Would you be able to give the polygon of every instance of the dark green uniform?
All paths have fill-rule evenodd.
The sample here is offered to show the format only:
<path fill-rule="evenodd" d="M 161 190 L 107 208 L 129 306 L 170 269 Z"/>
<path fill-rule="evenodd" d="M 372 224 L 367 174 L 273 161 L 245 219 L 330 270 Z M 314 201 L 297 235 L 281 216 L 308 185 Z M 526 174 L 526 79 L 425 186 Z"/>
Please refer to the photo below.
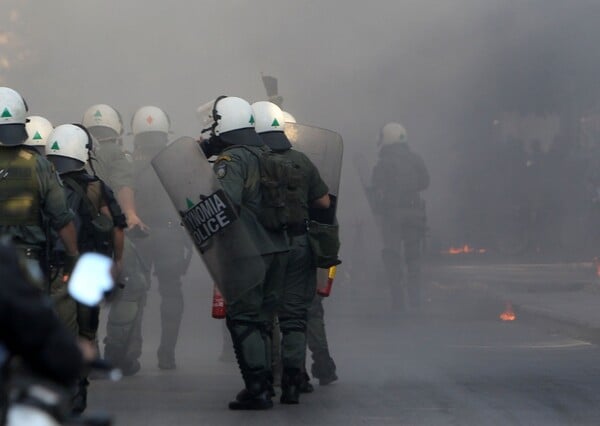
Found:
<path fill-rule="evenodd" d="M 60 318 L 74 335 L 78 335 L 91 341 L 95 341 L 98 324 L 98 309 L 86 307 L 75 302 L 70 296 L 63 279 L 63 272 L 60 265 L 60 251 L 53 254 L 52 259 L 58 261 L 53 270 L 50 294 L 55 308 Z M 62 179 L 67 179 L 67 183 L 71 180 L 85 190 L 88 199 L 97 211 L 104 207 L 108 207 L 111 214 L 113 226 L 122 229 L 126 227 L 125 219 L 109 188 L 102 188 L 105 184 L 98 179 L 82 171 L 61 174 Z M 91 241 L 86 241 L 86 238 L 90 238 L 88 232 L 92 225 L 84 222 L 93 218 L 87 211 L 87 207 L 83 201 L 81 205 L 72 206 L 72 210 L 79 216 L 78 249 L 81 254 L 95 250 L 91 246 Z M 65 194 L 68 201 L 73 197 L 72 192 L 68 184 L 65 184 Z"/>
<path fill-rule="evenodd" d="M 410 307 L 418 308 L 420 304 L 421 248 L 426 228 L 425 204 L 419 193 L 428 188 L 430 179 L 423 160 L 419 155 L 411 151 L 407 143 L 399 143 L 381 147 L 379 160 L 374 169 L 372 181 L 375 213 L 381 216 L 382 231 L 384 244 L 382 257 L 386 271 L 387 281 L 391 288 L 393 306 L 397 310 L 404 310 L 404 297 L 405 289 Z M 405 265 L 406 273 L 402 273 Z"/>
<path fill-rule="evenodd" d="M 134 244 L 126 236 L 124 245 L 123 262 L 123 268 L 119 280 L 125 287 L 118 290 L 108 315 L 104 357 L 122 368 L 127 375 L 140 369 L 137 359 L 141 356 L 142 346 L 141 322 L 146 295 L 149 284 L 147 277 L 147 269 Z M 134 182 L 133 167 L 114 139 L 95 143 L 93 156 L 90 161 L 96 174 L 112 188 L 116 195 L 124 187 L 134 188 Z"/>
<path fill-rule="evenodd" d="M 73 214 L 67 207 L 62 184 L 52 164 L 48 162 L 45 158 L 19 146 L 9 147 L 0 145 L 0 224 L 0 234 L 11 235 L 17 247 L 28 256 L 29 260 L 38 263 L 46 248 L 46 235 L 45 222 L 56 231 L 61 229 L 74 219 Z"/>
<path fill-rule="evenodd" d="M 261 208 L 260 170 L 258 157 L 264 148 L 251 146 L 245 147 L 235 146 L 224 151 L 217 160 L 214 167 L 217 176 L 225 191 L 235 205 L 239 207 L 240 218 L 262 256 L 267 270 L 265 281 L 254 287 L 233 303 L 227 305 L 227 325 L 231 333 L 235 351 L 246 388 L 250 393 L 255 394 L 265 391 L 271 376 L 270 344 L 272 329 L 272 319 L 276 309 L 282 280 L 286 264 L 288 247 L 285 233 L 267 231 L 258 220 L 256 214 Z"/>
<path fill-rule="evenodd" d="M 60 174 L 65 183 L 65 195 L 73 210 L 77 216 L 79 225 L 78 234 L 78 248 L 80 253 L 93 252 L 98 250 L 92 239 L 91 230 L 93 226 L 90 222 L 96 212 L 105 207 L 109 209 L 111 216 L 113 228 L 126 228 L 126 221 L 110 189 L 98 178 L 88 175 L 84 170 Z M 54 307 L 59 317 L 72 334 L 95 343 L 99 324 L 99 307 L 90 307 L 76 302 L 68 293 L 68 288 L 63 278 L 63 270 L 61 266 L 61 252 L 57 250 L 52 257 L 57 263 L 51 271 L 52 279 L 50 293 Z M 79 412 L 83 412 L 87 405 L 87 388 L 89 383 L 86 376 L 82 376 L 77 390 L 72 399 L 73 409 Z M 92 208 L 73 190 L 78 186 L 86 196 Z M 113 243 L 107 239 L 106 244 Z M 79 204 L 75 204 L 76 200 L 80 200 Z"/>
<path fill-rule="evenodd" d="M 287 231 L 290 243 L 290 251 L 284 281 L 282 296 L 278 311 L 279 325 L 282 335 L 282 344 L 281 355 L 283 371 L 282 384 L 284 388 L 287 382 L 299 384 L 303 375 L 306 348 L 307 313 L 316 292 L 316 270 L 314 266 L 312 251 L 309 244 L 306 224 L 309 218 L 309 206 L 316 200 L 328 194 L 328 188 L 321 178 L 317 169 L 309 159 L 303 153 L 290 149 L 283 151 L 277 151 L 299 174 L 298 185 L 295 189 L 301 200 L 301 214 L 294 216 L 305 218 L 302 222 L 294 225 L 290 225 Z"/>

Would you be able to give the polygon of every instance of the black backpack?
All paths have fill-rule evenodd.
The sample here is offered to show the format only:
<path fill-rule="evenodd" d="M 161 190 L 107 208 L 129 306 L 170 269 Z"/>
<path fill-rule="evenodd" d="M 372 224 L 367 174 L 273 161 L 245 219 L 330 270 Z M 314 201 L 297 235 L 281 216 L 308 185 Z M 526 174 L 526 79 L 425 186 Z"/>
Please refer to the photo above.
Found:
<path fill-rule="evenodd" d="M 306 210 L 300 190 L 303 176 L 298 165 L 269 149 L 262 148 L 259 153 L 246 146 L 238 145 L 251 153 L 258 159 L 260 171 L 260 181 L 262 197 L 261 210 L 256 213 L 259 220 L 266 229 L 273 231 L 282 231 L 291 226 L 304 224 L 306 220 Z"/>
<path fill-rule="evenodd" d="M 81 253 L 90 252 L 100 253 L 111 257 L 113 253 L 113 233 L 114 225 L 112 219 L 100 213 L 91 201 L 87 195 L 87 186 L 92 182 L 97 181 L 91 178 L 86 182 L 78 182 L 71 177 L 64 177 L 63 181 L 67 190 L 67 204 L 75 214 L 75 224 L 78 236 L 78 248 Z"/>

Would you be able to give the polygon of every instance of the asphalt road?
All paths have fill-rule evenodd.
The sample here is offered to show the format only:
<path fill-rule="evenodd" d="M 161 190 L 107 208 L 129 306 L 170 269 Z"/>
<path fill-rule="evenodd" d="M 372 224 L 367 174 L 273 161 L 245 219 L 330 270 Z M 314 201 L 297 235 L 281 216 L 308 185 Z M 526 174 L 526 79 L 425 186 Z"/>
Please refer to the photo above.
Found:
<path fill-rule="evenodd" d="M 243 387 L 236 365 L 218 361 L 221 345 L 221 323 L 208 318 L 207 300 L 194 310 L 188 306 L 178 353 L 178 369 L 172 372 L 162 372 L 156 368 L 156 321 L 152 314 L 157 309 L 155 293 L 149 302 L 143 369 L 138 375 L 115 383 L 96 381 L 91 386 L 90 411 L 106 410 L 114 414 L 117 425 L 301 425 L 559 425 L 600 424 L 600 348 L 592 343 L 562 334 L 538 323 L 527 323 L 518 319 L 511 323 L 503 323 L 496 318 L 502 309 L 499 304 L 480 299 L 472 289 L 461 289 L 435 284 L 430 287 L 426 296 L 428 302 L 422 314 L 406 316 L 389 316 L 384 294 L 368 300 L 368 292 L 348 288 L 339 290 L 337 299 L 328 300 L 330 343 L 338 368 L 339 381 L 327 387 L 317 386 L 313 394 L 303 395 L 299 406 L 284 406 L 276 402 L 274 409 L 266 412 L 232 412 L 227 409 L 227 402 Z M 368 301 L 370 308 L 361 309 Z"/>

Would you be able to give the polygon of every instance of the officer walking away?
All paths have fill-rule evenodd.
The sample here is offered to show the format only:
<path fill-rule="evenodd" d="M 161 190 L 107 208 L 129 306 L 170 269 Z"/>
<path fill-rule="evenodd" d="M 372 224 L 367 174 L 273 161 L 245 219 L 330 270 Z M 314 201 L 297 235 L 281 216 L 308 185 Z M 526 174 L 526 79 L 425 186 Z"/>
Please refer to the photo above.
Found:
<path fill-rule="evenodd" d="M 148 287 L 146 266 L 131 240 L 126 236 L 124 244 L 123 267 L 118 279 L 125 287 L 117 290 L 108 316 L 105 343 L 104 357 L 110 362 L 121 369 L 124 375 L 128 376 L 136 374 L 140 368 L 139 358 L 142 350 L 141 324 L 146 291 Z M 107 104 L 98 104 L 90 107 L 84 114 L 82 123 L 95 139 L 90 161 L 90 167 L 98 177 L 108 184 L 113 190 L 121 208 L 126 217 L 129 232 L 144 234 L 147 228 L 138 216 L 135 201 L 133 168 L 120 147 L 120 142 L 123 131 L 123 123 L 119 112 Z"/>
<path fill-rule="evenodd" d="M 180 223 L 180 219 L 149 161 L 167 145 L 170 128 L 170 119 L 164 111 L 154 106 L 145 106 L 135 111 L 131 123 L 134 140 L 134 159 L 136 204 L 143 213 L 144 222 L 149 226 L 149 237 L 136 240 L 136 245 L 146 263 L 149 275 L 152 270 L 158 281 L 158 290 L 161 297 L 160 311 L 161 323 L 161 332 L 160 343 L 157 353 L 159 368 L 169 370 L 176 368 L 175 350 L 182 318 L 184 304 L 182 290 L 182 278 L 186 272 L 191 259 L 192 249 L 190 241 Z"/>
<path fill-rule="evenodd" d="M 19 251 L 33 267 L 46 266 L 46 261 L 39 262 L 47 257 L 48 239 L 46 226 L 50 227 L 56 231 L 65 248 L 65 271 L 68 275 L 75 265 L 78 255 L 76 230 L 73 220 L 74 216 L 67 206 L 62 184 L 52 164 L 42 156 L 22 147 L 28 136 L 26 129 L 26 118 L 27 106 L 20 94 L 10 88 L 0 87 L 0 235 L 10 235 Z"/>
<path fill-rule="evenodd" d="M 387 280 L 391 290 L 393 310 L 400 313 L 406 309 L 405 302 L 413 309 L 420 309 L 421 273 L 421 250 L 426 228 L 425 202 L 421 197 L 420 193 L 428 188 L 430 181 L 429 175 L 423 159 L 411 150 L 407 142 L 407 132 L 401 124 L 392 122 L 382 128 L 378 144 L 380 146 L 379 159 L 373 171 L 371 192 L 373 197 L 374 214 L 379 215 L 386 229 L 382 231 L 384 246 L 382 254 Z"/>
<path fill-rule="evenodd" d="M 300 389 L 305 382 L 304 364 L 306 353 L 306 335 L 308 310 L 316 292 L 316 270 L 308 237 L 309 208 L 328 209 L 330 205 L 329 190 L 314 164 L 302 153 L 293 149 L 291 144 L 284 132 L 285 119 L 280 107 L 270 102 L 262 101 L 252 104 L 256 122 L 256 131 L 267 146 L 285 162 L 288 170 L 286 190 L 287 232 L 290 248 L 283 284 L 283 289 L 278 310 L 279 325 L 282 335 L 281 357 L 283 370 L 281 386 L 282 390 L 280 401 L 285 404 L 299 404 Z"/>
<path fill-rule="evenodd" d="M 51 143 L 46 145 L 47 158 L 56 167 L 64 184 L 67 203 L 76 216 L 76 223 L 78 234 L 78 245 L 80 253 L 94 252 L 113 257 L 118 270 L 122 264 L 125 219 L 111 190 L 99 178 L 87 174 L 85 167 L 88 160 L 92 142 L 91 137 L 85 128 L 79 125 L 66 124 L 56 127 L 49 136 Z M 62 245 L 58 244 L 53 251 L 52 262 L 53 266 L 51 288 L 50 292 L 56 311 L 63 322 L 73 334 L 94 344 L 99 324 L 99 307 L 91 307 L 78 303 L 69 296 L 62 269 L 64 252 Z M 82 377 L 79 382 L 78 390 L 72 399 L 72 410 L 76 413 L 82 413 L 87 405 L 87 387 L 89 383 L 86 377 Z"/>
<path fill-rule="evenodd" d="M 269 195 L 261 184 L 261 161 L 266 161 L 264 157 L 270 152 L 254 130 L 255 120 L 251 106 L 247 101 L 236 97 L 219 97 L 212 107 L 212 125 L 209 129 L 211 136 L 201 144 L 207 158 L 213 155 L 219 155 L 214 166 L 214 170 L 224 190 L 239 212 L 241 221 L 250 234 L 263 259 L 267 273 L 264 281 L 255 285 L 237 300 L 227 305 L 227 326 L 231 334 L 235 352 L 244 382 L 245 387 L 229 405 L 231 410 L 249 410 L 268 409 L 272 407 L 272 377 L 270 353 L 273 316 L 277 307 L 277 299 L 286 265 L 288 246 L 285 232 L 280 228 L 264 226 L 271 211 Z"/>
<path fill-rule="evenodd" d="M 315 291 L 312 301 L 309 306 L 306 327 L 306 340 L 308 348 L 311 352 L 313 362 L 311 368 L 311 375 L 319 380 L 319 385 L 326 386 L 339 379 L 336 373 L 336 365 L 331 355 L 329 348 L 325 326 L 325 312 L 323 304 L 323 297 L 319 295 Z M 301 393 L 309 393 L 313 391 L 313 387 L 309 380 L 308 376 L 305 372 L 304 377 L 305 381 L 301 384 L 300 389 Z M 291 114 L 284 111 L 283 115 L 286 123 L 296 123 L 296 119 Z M 304 364 L 302 369 L 306 370 Z"/>

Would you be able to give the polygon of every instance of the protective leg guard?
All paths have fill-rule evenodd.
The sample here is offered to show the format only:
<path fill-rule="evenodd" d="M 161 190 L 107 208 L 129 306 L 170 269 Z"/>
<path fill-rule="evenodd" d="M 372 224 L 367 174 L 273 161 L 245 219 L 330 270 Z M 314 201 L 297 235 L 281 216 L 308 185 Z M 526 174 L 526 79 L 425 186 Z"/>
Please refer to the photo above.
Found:
<path fill-rule="evenodd" d="M 122 369 L 124 375 L 133 375 L 139 370 L 140 366 L 138 360 L 139 352 L 136 348 L 140 347 L 139 342 L 135 344 L 132 351 L 132 340 L 137 340 L 133 337 L 139 332 L 135 329 L 140 327 L 141 319 L 141 315 L 139 301 L 129 301 L 119 300 L 112 304 L 107 323 L 107 334 L 104 340 L 105 345 L 104 354 L 105 359 L 112 364 Z"/>
<path fill-rule="evenodd" d="M 265 343 L 257 322 L 234 320 L 227 316 L 227 326 L 231 334 L 235 353 L 245 386 L 245 389 L 240 392 L 234 401 L 230 402 L 229 408 L 233 410 L 259 410 L 271 408 L 272 404 L 269 388 L 269 381 L 270 371 L 269 367 L 266 363 Z"/>

